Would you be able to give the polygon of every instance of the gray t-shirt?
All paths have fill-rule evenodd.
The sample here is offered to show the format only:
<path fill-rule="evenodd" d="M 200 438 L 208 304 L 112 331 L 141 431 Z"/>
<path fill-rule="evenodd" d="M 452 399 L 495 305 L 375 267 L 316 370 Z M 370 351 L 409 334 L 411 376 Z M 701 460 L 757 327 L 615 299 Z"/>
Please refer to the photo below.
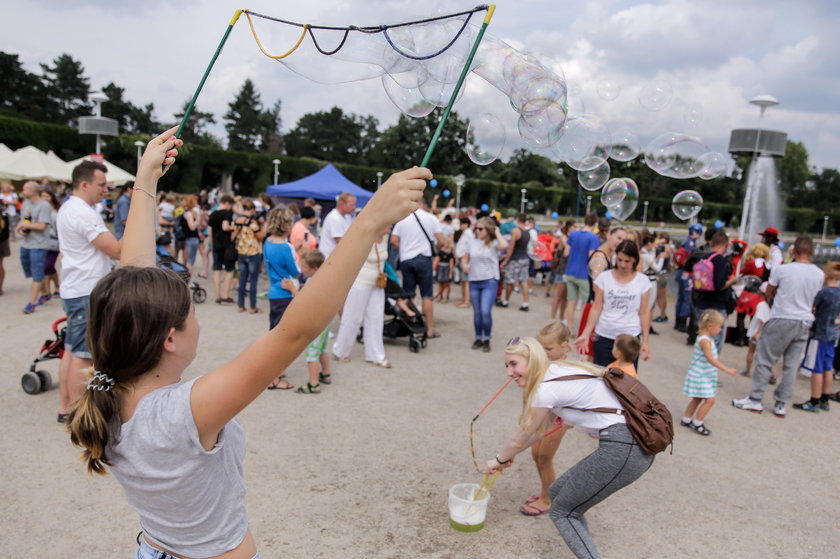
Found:
<path fill-rule="evenodd" d="M 32 223 L 44 223 L 48 225 L 43 231 L 29 230 L 27 234 L 21 238 L 21 247 L 29 249 L 38 249 L 51 250 L 51 245 L 49 233 L 49 226 L 52 221 L 52 208 L 46 201 L 40 200 L 34 203 L 27 199 L 22 203 L 21 217 L 21 221 L 28 220 Z"/>
<path fill-rule="evenodd" d="M 194 380 L 158 389 L 143 397 L 138 404 L 132 417 L 121 426 L 116 442 L 110 445 L 106 454 L 112 463 L 111 471 L 122 486 L 129 504 L 140 516 L 140 523 L 145 536 L 158 546 L 189 557 L 204 557 L 220 555 L 238 546 L 246 535 L 248 524 L 244 503 L 245 495 L 242 462 L 245 451 L 244 433 L 236 418 L 223 428 L 213 449 L 208 452 L 202 448 L 189 401 Z"/>

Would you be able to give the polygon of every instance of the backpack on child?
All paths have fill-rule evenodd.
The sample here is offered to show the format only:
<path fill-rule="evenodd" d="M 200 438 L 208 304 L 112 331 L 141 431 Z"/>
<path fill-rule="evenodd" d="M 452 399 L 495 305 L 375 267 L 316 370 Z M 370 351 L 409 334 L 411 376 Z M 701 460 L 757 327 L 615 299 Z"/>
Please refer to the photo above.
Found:
<path fill-rule="evenodd" d="M 712 260 L 718 253 L 713 252 L 712 254 L 694 264 L 692 268 L 692 288 L 697 291 L 715 291 L 714 278 L 714 265 Z"/>
<path fill-rule="evenodd" d="M 603 378 L 603 381 L 619 400 L 624 410 L 612 408 L 594 408 L 590 409 L 570 408 L 580 411 L 588 411 L 602 413 L 612 413 L 624 416 L 628 427 L 637 443 L 645 453 L 653 455 L 663 451 L 670 446 L 673 454 L 672 444 L 674 435 L 672 416 L 667 407 L 657 398 L 637 379 L 624 373 L 620 368 L 608 368 L 603 377 L 587 374 L 569 375 L 548 380 L 544 382 Z"/>

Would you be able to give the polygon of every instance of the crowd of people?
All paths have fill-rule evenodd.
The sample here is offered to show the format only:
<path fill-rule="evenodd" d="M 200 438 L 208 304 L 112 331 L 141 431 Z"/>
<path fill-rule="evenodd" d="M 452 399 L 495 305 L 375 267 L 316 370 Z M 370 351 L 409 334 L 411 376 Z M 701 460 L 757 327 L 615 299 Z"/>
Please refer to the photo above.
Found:
<path fill-rule="evenodd" d="M 156 183 L 166 166 L 174 164 L 180 144 L 166 133 L 149 143 L 136 183 L 123 186 L 114 206 L 113 233 L 95 207 L 109 192 L 103 165 L 87 161 L 74 169 L 71 189 L 62 202 L 52 189 L 27 181 L 18 195 L 4 184 L 0 257 L 10 255 L 10 242 L 18 243 L 21 266 L 32 287 L 22 312 L 30 314 L 59 294 L 68 320 L 65 357 L 61 360 L 58 422 L 68 422 L 73 442 L 82 448 L 90 472 L 113 471 L 142 522 L 141 553 L 169 552 L 190 556 L 257 557 L 244 510 L 242 471 L 243 435 L 234 416 L 266 389 L 315 395 L 332 382 L 332 362 L 350 362 L 358 339 L 364 340 L 364 360 L 381 368 L 392 368 L 383 343 L 383 319 L 391 282 L 397 281 L 403 310 L 426 325 L 422 340 L 464 335 L 436 328 L 433 308 L 461 295 L 456 307 L 473 310 L 472 350 L 491 351 L 494 313 L 530 312 L 544 294 L 551 320 L 532 337 L 515 337 L 503 346 L 507 374 L 525 391 L 518 431 L 486 466 L 488 474 L 510 467 L 515 455 L 530 447 L 541 489 L 523 501 L 519 511 L 528 516 L 549 515 L 570 549 L 579 557 L 599 557 L 583 513 L 647 472 L 655 458 L 643 451 L 626 424 L 622 405 L 599 378 L 608 367 L 644 379 L 639 362 L 650 358 L 655 327 L 667 322 L 668 289 L 677 289 L 673 325 L 693 348 L 682 392 L 689 399 L 679 424 L 704 437 L 712 434 L 705 421 L 715 402 L 719 372 L 739 374 L 721 360 L 725 341 L 750 346 L 743 375 L 751 377 L 751 393 L 732 402 L 736 408 L 761 413 L 766 385 L 775 383 L 773 413 L 784 418 L 806 345 L 812 346 L 811 398 L 792 407 L 812 413 L 830 410 L 840 307 L 840 262 L 821 269 L 811 263 L 814 247 L 807 235 L 794 240 L 786 257 L 776 229 L 765 229 L 761 242 L 746 248 L 722 230 L 693 224 L 679 247 L 664 233 L 626 227 L 591 214 L 540 230 L 532 216 L 448 207 L 427 206 L 421 195 L 430 172 L 415 168 L 393 175 L 360 212 L 353 194 L 342 193 L 328 213 L 311 198 L 297 204 L 277 204 L 267 195 L 251 199 L 205 192 L 185 195 L 157 192 Z M 216 305 L 235 304 L 239 311 L 259 314 L 259 278 L 266 277 L 269 331 L 232 362 L 184 384 L 180 374 L 195 357 L 199 329 L 184 281 L 156 268 L 156 254 L 166 250 L 194 276 L 207 279 L 212 266 Z M 598 440 L 598 449 L 556 479 L 552 460 L 567 430 L 576 424 Z M 287 367 L 303 352 L 308 376 L 297 388 L 287 377 Z M 783 359 L 781 379 L 773 377 L 772 366 Z M 175 476 L 161 500 L 159 483 Z M 235 273 L 238 277 L 237 301 L 230 297 Z M 735 327 L 727 327 L 729 315 L 738 313 Z M 338 331 L 329 329 L 337 314 Z M 418 307 L 404 302 L 419 297 Z M 4 277 L 0 264 L 0 295 Z"/>

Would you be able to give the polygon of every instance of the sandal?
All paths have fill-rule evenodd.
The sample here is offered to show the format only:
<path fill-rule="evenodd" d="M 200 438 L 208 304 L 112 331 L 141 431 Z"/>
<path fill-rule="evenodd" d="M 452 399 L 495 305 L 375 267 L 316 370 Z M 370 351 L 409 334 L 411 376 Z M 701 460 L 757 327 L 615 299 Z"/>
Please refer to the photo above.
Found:
<path fill-rule="evenodd" d="M 681 420 L 680 423 L 680 425 L 686 427 L 693 428 L 693 424 L 692 420 L 688 420 L 688 421 Z"/>
<path fill-rule="evenodd" d="M 706 436 L 710 435 L 711 431 L 703 424 L 697 425 L 692 423 L 691 427 L 699 434 L 705 436 Z"/>
<path fill-rule="evenodd" d="M 320 387 L 320 383 L 313 386 L 308 381 L 305 386 L 298 387 L 295 392 L 301 394 L 318 394 L 321 392 Z"/>
<path fill-rule="evenodd" d="M 258 308 L 254 307 L 256 308 L 252 308 L 247 311 L 251 314 L 261 314 L 263 311 Z"/>
<path fill-rule="evenodd" d="M 538 500 L 541 496 L 537 494 L 534 494 L 530 496 L 524 501 L 524 504 L 529 504 L 533 502 Z"/>
<path fill-rule="evenodd" d="M 523 515 L 530 516 L 539 516 L 546 513 L 548 509 L 541 509 L 535 506 L 531 503 L 526 503 L 521 506 L 519 510 Z"/>
<path fill-rule="evenodd" d="M 332 381 L 331 374 L 329 373 L 323 374 L 325 373 L 321 372 L 319 374 L 319 379 L 320 383 L 322 383 L 328 385 L 332 383 Z"/>
<path fill-rule="evenodd" d="M 293 389 L 294 385 L 284 380 L 278 379 L 272 383 L 266 388 L 269 390 L 286 390 Z"/>
<path fill-rule="evenodd" d="M 390 362 L 391 361 L 386 360 L 378 361 L 369 361 L 367 362 L 383 368 L 390 369 L 392 366 Z"/>
<path fill-rule="evenodd" d="M 351 361 L 350 357 L 340 357 L 334 354 L 330 354 L 333 360 L 346 363 Z"/>

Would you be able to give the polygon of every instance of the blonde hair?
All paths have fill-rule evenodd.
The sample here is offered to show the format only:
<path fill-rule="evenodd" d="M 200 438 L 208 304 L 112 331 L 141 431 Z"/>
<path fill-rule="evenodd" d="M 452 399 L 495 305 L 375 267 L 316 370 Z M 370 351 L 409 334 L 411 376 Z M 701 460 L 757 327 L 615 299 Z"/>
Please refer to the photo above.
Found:
<path fill-rule="evenodd" d="M 750 247 L 747 251 L 745 257 L 745 261 L 751 260 L 757 258 L 767 259 L 770 255 L 770 250 L 768 246 L 764 243 L 758 242 Z"/>
<path fill-rule="evenodd" d="M 568 349 L 571 349 L 570 341 L 572 336 L 570 329 L 562 322 L 558 320 L 552 320 L 545 324 L 539 331 L 536 338 L 542 345 L 549 344 L 555 344 L 561 346 L 566 345 Z"/>
<path fill-rule="evenodd" d="M 724 319 L 722 314 L 718 311 L 714 309 L 706 309 L 700 316 L 698 326 L 698 330 L 702 331 L 708 326 L 714 322 L 717 322 L 722 324 Z"/>
<path fill-rule="evenodd" d="M 269 235 L 284 236 L 288 235 L 292 228 L 294 217 L 294 213 L 287 207 L 279 206 L 272 209 L 268 214 L 266 220 L 266 229 Z"/>
<path fill-rule="evenodd" d="M 496 222 L 492 219 L 488 217 L 483 217 L 478 220 L 476 224 L 482 226 L 486 230 L 487 236 L 484 242 L 486 246 L 490 246 L 495 239 L 496 226 Z"/>

